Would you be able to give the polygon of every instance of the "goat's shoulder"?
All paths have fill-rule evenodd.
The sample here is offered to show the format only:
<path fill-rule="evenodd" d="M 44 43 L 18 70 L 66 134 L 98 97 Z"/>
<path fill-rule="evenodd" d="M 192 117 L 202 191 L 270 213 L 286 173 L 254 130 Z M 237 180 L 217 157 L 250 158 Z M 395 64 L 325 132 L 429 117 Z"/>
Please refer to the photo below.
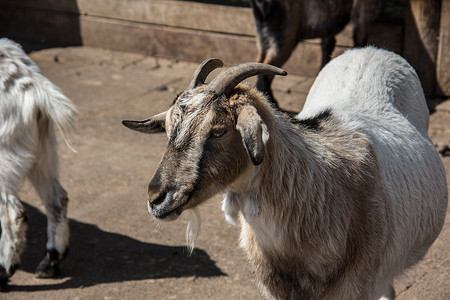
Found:
<path fill-rule="evenodd" d="M 283 114 L 285 119 L 290 125 L 290 127 L 297 131 L 301 135 L 316 141 L 319 142 L 326 142 L 326 144 L 332 143 L 335 145 L 339 145 L 348 142 L 352 143 L 356 142 L 363 147 L 365 147 L 370 144 L 369 140 L 365 138 L 363 134 L 358 131 L 356 127 L 355 128 L 346 122 L 331 108 L 325 108 L 313 114 L 303 116 L 302 114 L 292 117 L 286 114 Z"/>
<path fill-rule="evenodd" d="M 371 141 L 361 132 L 345 123 L 339 118 L 335 116 L 332 109 L 326 109 L 311 116 L 305 117 L 298 116 L 294 118 L 288 118 L 292 128 L 297 131 L 297 133 L 310 151 L 308 153 L 317 166 L 323 166 L 324 170 L 335 169 L 335 172 L 352 175 L 349 177 L 358 177 L 362 181 L 367 179 L 367 176 L 374 177 L 376 176 L 377 165 L 375 153 Z"/>

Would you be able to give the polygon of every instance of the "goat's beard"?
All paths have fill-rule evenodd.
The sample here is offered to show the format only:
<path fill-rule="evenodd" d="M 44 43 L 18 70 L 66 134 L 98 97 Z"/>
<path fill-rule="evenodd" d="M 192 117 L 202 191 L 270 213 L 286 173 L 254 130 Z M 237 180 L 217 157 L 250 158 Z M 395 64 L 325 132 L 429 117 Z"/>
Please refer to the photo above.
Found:
<path fill-rule="evenodd" d="M 195 207 L 189 209 L 188 220 L 186 231 L 186 241 L 189 252 L 191 255 L 193 251 L 195 246 L 195 243 L 199 234 L 201 225 L 201 219 L 199 210 Z"/>

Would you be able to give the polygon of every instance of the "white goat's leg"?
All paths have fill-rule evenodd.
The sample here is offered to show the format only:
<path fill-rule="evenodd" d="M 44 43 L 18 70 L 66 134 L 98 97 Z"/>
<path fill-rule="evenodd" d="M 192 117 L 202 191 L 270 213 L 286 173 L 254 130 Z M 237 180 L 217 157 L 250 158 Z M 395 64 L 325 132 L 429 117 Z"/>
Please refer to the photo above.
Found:
<path fill-rule="evenodd" d="M 41 198 L 46 209 L 47 219 L 47 235 L 46 254 L 44 258 L 38 266 L 35 273 L 37 277 L 44 278 L 54 277 L 59 274 L 58 262 L 66 255 L 69 238 L 69 229 L 67 215 L 68 196 L 66 192 L 59 183 L 58 179 L 48 174 L 48 169 L 34 168 L 30 175 L 30 179 Z"/>
<path fill-rule="evenodd" d="M 41 136 L 41 150 L 36 163 L 29 173 L 29 179 L 38 193 L 43 202 L 46 209 L 47 217 L 47 235 L 46 254 L 44 258 L 37 267 L 35 275 L 41 278 L 45 278 L 54 277 L 59 274 L 59 268 L 58 264 L 66 255 L 69 239 L 69 228 L 67 216 L 67 210 L 68 200 L 67 193 L 58 181 L 58 163 L 56 147 L 56 141 L 53 129 L 50 127 L 47 134 L 43 139 Z"/>
<path fill-rule="evenodd" d="M 18 188 L 27 171 L 32 160 L 29 149 L 22 147 L 13 142 L 11 146 L 8 142 L 6 145 L 0 137 L 0 223 L 1 227 L 0 230 L 1 234 L 0 239 L 0 289 L 5 288 L 8 280 L 19 266 L 21 259 L 21 255 L 25 248 L 26 244 L 26 221 L 27 219 L 25 210 L 18 196 Z"/>
<path fill-rule="evenodd" d="M 26 244 L 26 216 L 25 211 L 20 201 L 16 195 L 2 191 L 0 191 L 0 218 L 1 222 L 0 253 L 0 290 L 6 286 L 9 277 L 11 277 L 20 264 L 20 258 Z"/>

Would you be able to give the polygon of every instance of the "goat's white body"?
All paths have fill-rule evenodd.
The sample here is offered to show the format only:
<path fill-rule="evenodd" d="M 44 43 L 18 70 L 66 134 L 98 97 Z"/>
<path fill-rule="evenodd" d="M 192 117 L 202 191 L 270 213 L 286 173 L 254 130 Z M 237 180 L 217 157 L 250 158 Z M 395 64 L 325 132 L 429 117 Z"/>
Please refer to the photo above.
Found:
<path fill-rule="evenodd" d="M 56 249 L 61 256 L 66 250 L 69 237 L 68 221 L 66 217 L 67 195 L 65 191 L 58 182 L 58 161 L 54 126 L 63 131 L 70 129 L 75 119 L 75 109 L 71 102 L 64 96 L 60 90 L 41 74 L 37 66 L 28 58 L 19 45 L 7 39 L 0 39 L 0 209 L 1 229 L 0 252 L 0 266 L 4 268 L 8 277 L 14 272 L 13 268 L 20 263 L 20 255 L 25 245 L 25 212 L 18 197 L 19 188 L 24 180 L 28 177 L 42 199 L 48 212 L 47 243 L 47 250 Z"/>
<path fill-rule="evenodd" d="M 302 112 L 296 117 L 301 120 L 314 117 L 327 110 L 331 111 L 332 116 L 346 131 L 360 133 L 371 143 L 379 170 L 377 189 L 369 200 L 375 213 L 384 224 L 380 231 L 381 248 L 373 249 L 380 261 L 375 275 L 368 274 L 373 285 L 367 288 L 365 295 L 369 300 L 384 296 L 393 298 L 391 285 L 394 277 L 421 259 L 438 235 L 442 227 L 446 211 L 448 195 L 443 165 L 427 133 L 429 118 L 425 100 L 416 73 L 401 57 L 390 52 L 369 47 L 364 49 L 350 50 L 328 64 L 320 73 L 311 89 Z M 297 233 L 286 237 L 285 224 L 272 222 L 273 208 L 266 205 L 275 201 L 283 209 L 290 208 L 285 213 L 288 217 L 299 205 L 290 206 L 293 200 L 304 202 L 320 200 L 320 196 L 308 195 L 309 189 L 327 190 L 334 179 L 325 174 L 314 179 L 299 161 L 318 161 L 317 170 L 321 167 L 320 149 L 315 152 L 305 151 L 305 143 L 299 138 L 287 135 L 277 140 L 276 152 L 283 152 L 287 161 L 267 167 L 255 167 L 238 179 L 229 189 L 223 203 L 223 209 L 228 220 L 235 224 L 240 210 L 242 218 L 241 244 L 247 251 L 251 259 L 258 261 L 268 253 L 282 253 L 288 250 L 283 247 L 301 239 Z M 338 236 L 346 237 L 346 232 L 333 229 L 330 233 L 330 244 L 324 244 L 323 249 L 317 248 L 315 258 L 311 259 L 312 269 L 323 264 L 332 264 L 334 254 L 341 252 Z M 333 299 L 352 299 L 359 296 L 355 290 L 359 278 L 355 275 L 344 280 L 337 291 L 327 291 L 327 295 Z M 288 127 L 281 122 L 275 121 L 270 125 L 264 120 L 268 126 L 272 139 L 274 134 L 284 134 Z M 292 183 L 286 191 L 276 186 L 283 181 L 275 182 L 280 175 Z M 265 172 L 273 173 L 274 182 L 269 186 L 261 181 Z M 305 228 L 299 215 L 298 227 L 300 231 L 311 230 L 315 224 L 309 224 L 310 229 Z M 295 158 L 294 149 L 288 150 L 293 145 L 298 148 L 303 157 Z M 305 256 L 304 252 L 299 250 L 298 255 Z M 313 144 L 306 144 L 307 148 Z"/>
<path fill-rule="evenodd" d="M 387 198 L 383 200 L 388 214 L 386 227 L 389 231 L 384 266 L 383 277 L 391 278 L 421 259 L 442 228 L 447 206 L 447 190 L 445 176 L 445 170 L 433 144 L 427 134 L 429 115 L 427 106 L 419 80 L 413 68 L 401 57 L 390 52 L 369 47 L 364 49 L 349 50 L 324 68 L 317 78 L 311 89 L 304 107 L 298 118 L 308 117 L 326 109 L 331 109 L 334 116 L 338 117 L 349 128 L 365 135 L 374 148 L 381 174 L 381 185 Z"/>
<path fill-rule="evenodd" d="M 371 129 L 370 124 L 379 125 L 381 119 L 383 125 L 390 121 L 390 113 L 393 117 L 392 123 L 405 118 L 419 129 L 426 133 L 429 121 L 429 113 L 419 79 L 413 68 L 402 58 L 394 53 L 370 47 L 349 50 L 324 67 L 317 77 L 311 88 L 304 106 L 298 117 L 303 118 L 312 116 L 331 107 L 334 115 L 339 116 L 344 124 L 362 123 L 355 128 Z"/>

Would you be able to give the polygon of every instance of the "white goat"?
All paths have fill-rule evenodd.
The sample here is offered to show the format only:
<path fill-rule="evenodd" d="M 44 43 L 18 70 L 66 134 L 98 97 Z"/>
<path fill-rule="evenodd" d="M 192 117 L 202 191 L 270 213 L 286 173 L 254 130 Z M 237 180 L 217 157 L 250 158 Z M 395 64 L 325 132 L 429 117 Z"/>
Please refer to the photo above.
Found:
<path fill-rule="evenodd" d="M 370 47 L 348 51 L 328 64 L 317 77 L 302 111 L 294 120 L 272 107 L 260 92 L 238 83 L 248 77 L 260 74 L 286 75 L 283 71 L 273 66 L 251 63 L 235 66 L 220 74 L 207 85 L 202 85 L 208 73 L 222 64 L 219 60 L 207 60 L 197 69 L 189 89 L 178 96 L 168 111 L 143 121 L 123 121 L 131 129 L 149 133 L 166 131 L 169 139 L 168 148 L 149 186 L 149 212 L 160 220 L 174 220 L 185 210 L 195 207 L 220 191 L 227 191 L 222 207 L 228 220 L 241 226 L 241 245 L 245 250 L 262 291 L 268 298 L 285 299 L 363 299 L 394 298 L 393 279 L 422 258 L 443 227 L 448 197 L 443 165 L 427 133 L 429 115 L 421 87 L 415 71 L 404 59 L 394 53 Z"/>
<path fill-rule="evenodd" d="M 58 181 L 58 160 L 54 125 L 63 133 L 72 128 L 75 120 L 76 111 L 74 106 L 62 93 L 59 89 L 41 74 L 38 68 L 26 55 L 18 44 L 3 38 L 0 42 L 0 212 L 1 228 L 0 251 L 0 288 L 5 287 L 9 277 L 13 274 L 20 262 L 20 257 L 25 247 L 26 239 L 26 214 L 18 197 L 18 193 L 21 183 L 28 177 L 41 198 L 47 211 L 47 253 L 37 268 L 36 277 L 52 277 L 58 274 L 58 262 L 65 255 L 69 239 L 69 230 L 67 216 L 68 195 Z"/>

